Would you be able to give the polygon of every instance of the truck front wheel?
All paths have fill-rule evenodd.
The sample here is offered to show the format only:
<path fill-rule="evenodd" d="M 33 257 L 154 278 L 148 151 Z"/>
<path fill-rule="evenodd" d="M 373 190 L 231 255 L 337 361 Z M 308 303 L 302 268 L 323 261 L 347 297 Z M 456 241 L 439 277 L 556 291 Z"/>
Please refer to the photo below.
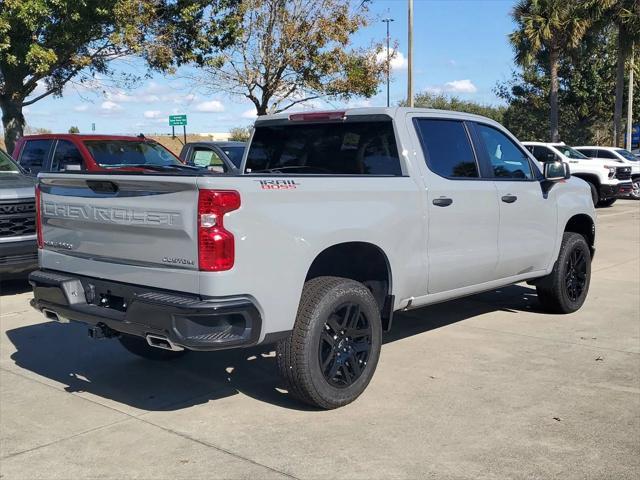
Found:
<path fill-rule="evenodd" d="M 280 341 L 277 347 L 278 368 L 289 386 L 289 393 L 308 404 L 325 409 L 337 408 L 352 402 L 365 390 L 375 372 L 381 349 L 382 331 L 379 307 L 370 291 L 362 284 L 353 280 L 336 277 L 318 277 L 305 283 L 294 327 L 289 337 Z"/>
<path fill-rule="evenodd" d="M 536 284 L 539 300 L 546 309 L 554 313 L 571 313 L 577 311 L 583 304 L 586 298 L 590 283 L 591 263 L 591 255 L 588 244 L 583 236 L 577 233 L 565 232 L 563 238 L 558 258 L 551 273 Z"/>

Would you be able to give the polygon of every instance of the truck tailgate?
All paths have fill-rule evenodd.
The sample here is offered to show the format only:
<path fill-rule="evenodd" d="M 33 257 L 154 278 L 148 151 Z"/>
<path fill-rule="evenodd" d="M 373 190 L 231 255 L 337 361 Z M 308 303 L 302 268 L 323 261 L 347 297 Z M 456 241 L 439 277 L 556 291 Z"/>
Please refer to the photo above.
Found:
<path fill-rule="evenodd" d="M 166 288 L 196 291 L 198 286 L 197 197 L 197 178 L 187 176 L 123 175 L 53 175 L 41 175 L 41 210 L 44 248 L 41 254 L 42 268 L 73 271 L 95 276 L 135 282 L 144 276 L 146 284 Z"/>

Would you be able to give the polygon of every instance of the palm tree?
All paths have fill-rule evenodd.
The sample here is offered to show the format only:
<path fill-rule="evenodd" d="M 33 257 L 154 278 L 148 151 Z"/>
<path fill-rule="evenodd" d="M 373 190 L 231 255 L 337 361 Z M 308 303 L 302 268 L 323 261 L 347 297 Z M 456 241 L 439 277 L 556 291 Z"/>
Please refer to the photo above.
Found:
<path fill-rule="evenodd" d="M 549 100 L 550 108 L 550 138 L 554 142 L 559 140 L 559 119 L 558 96 L 559 85 L 558 76 L 558 70 L 561 57 L 577 47 L 592 22 L 584 13 L 579 2 L 562 0 L 519 0 L 514 8 L 512 16 L 517 24 L 517 29 L 509 37 L 515 52 L 515 62 L 522 66 L 529 66 L 540 58 L 548 59 L 550 82 Z"/>
<path fill-rule="evenodd" d="M 627 61 L 631 59 L 634 44 L 640 44 L 640 0 L 618 0 L 614 2 L 609 14 L 616 25 L 618 30 L 617 45 L 616 82 L 615 96 L 614 119 L 614 141 L 616 146 L 622 146 L 622 122 L 625 68 Z M 632 103 L 633 99 L 629 97 L 628 102 Z"/>

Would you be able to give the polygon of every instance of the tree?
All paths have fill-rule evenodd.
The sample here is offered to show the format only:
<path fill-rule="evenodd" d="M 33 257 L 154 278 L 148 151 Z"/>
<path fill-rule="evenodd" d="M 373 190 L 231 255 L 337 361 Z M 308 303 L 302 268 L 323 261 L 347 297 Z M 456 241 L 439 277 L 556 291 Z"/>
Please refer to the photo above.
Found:
<path fill-rule="evenodd" d="M 80 132 L 79 128 L 76 126 L 71 126 L 68 131 L 69 134 L 79 134 Z"/>
<path fill-rule="evenodd" d="M 113 74 L 109 62 L 127 55 L 137 55 L 143 57 L 151 69 L 166 71 L 186 62 L 205 63 L 218 49 L 231 44 L 237 33 L 238 20 L 237 11 L 239 0 L 1 0 L 0 13 L 0 104 L 7 148 L 12 151 L 16 141 L 23 133 L 25 121 L 22 109 L 50 95 L 61 96 L 66 84 L 71 81 L 81 82 L 96 73 L 106 75 Z"/>
<path fill-rule="evenodd" d="M 622 146 L 622 141 L 621 139 L 623 131 L 622 125 L 625 67 L 632 55 L 634 43 L 640 45 L 640 1 L 636 0 L 614 0 L 608 11 L 605 12 L 605 17 L 610 17 L 617 27 L 617 46 L 616 77 L 613 137 L 614 135 L 614 145 L 618 146 Z M 607 4 L 607 0 L 603 1 Z"/>
<path fill-rule="evenodd" d="M 199 80 L 204 87 L 216 93 L 222 91 L 234 96 L 246 97 L 252 102 L 258 115 L 281 112 L 295 105 L 324 96 L 345 99 L 358 95 L 368 97 L 374 96 L 385 69 L 384 62 L 379 62 L 376 57 L 380 47 L 350 49 L 350 36 L 367 23 L 365 2 L 352 12 L 350 0 L 244 0 L 243 34 L 235 44 L 223 52 L 222 57 L 209 62 Z"/>
<path fill-rule="evenodd" d="M 252 132 L 252 126 L 246 127 L 237 127 L 230 129 L 229 134 L 230 132 L 229 141 L 238 141 L 245 142 L 249 140 Z"/>
<path fill-rule="evenodd" d="M 500 106 L 483 105 L 476 102 L 461 99 L 455 96 L 447 96 L 443 94 L 434 94 L 427 92 L 417 94 L 414 98 L 414 105 L 415 107 L 457 111 L 480 115 L 490 118 L 498 122 L 502 122 L 506 107 Z"/>
<path fill-rule="evenodd" d="M 591 24 L 591 20 L 586 14 L 579 2 L 568 2 L 564 0 L 520 0 L 513 9 L 512 16 L 517 25 L 517 29 L 509 37 L 515 52 L 515 62 L 524 67 L 530 66 L 540 57 L 546 58 L 549 66 L 549 113 L 550 135 L 552 141 L 558 141 L 559 135 L 558 84 L 558 70 L 561 58 L 579 45 L 582 38 Z"/>
<path fill-rule="evenodd" d="M 558 67 L 559 85 L 559 102 L 562 107 L 562 116 L 559 123 L 560 139 L 570 144 L 590 144 L 613 145 L 612 128 L 614 98 L 612 94 L 615 88 L 616 77 L 617 31 L 614 25 L 590 31 L 570 57 L 562 59 Z M 549 87 L 548 62 L 540 61 L 514 73 L 510 81 L 499 83 L 494 92 L 508 104 L 502 123 L 520 139 L 545 141 L 548 137 L 545 120 L 549 115 L 549 106 L 547 94 Z M 640 97 L 636 96 L 634 100 L 634 108 L 640 108 Z M 635 84 L 640 88 L 640 79 L 636 79 Z M 640 52 L 636 52 L 636 58 L 640 58 Z"/>

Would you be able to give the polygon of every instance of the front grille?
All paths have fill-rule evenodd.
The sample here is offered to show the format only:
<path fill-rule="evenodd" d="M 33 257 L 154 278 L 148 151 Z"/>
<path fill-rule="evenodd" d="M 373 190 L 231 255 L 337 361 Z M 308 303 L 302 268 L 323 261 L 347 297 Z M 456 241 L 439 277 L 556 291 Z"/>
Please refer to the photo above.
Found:
<path fill-rule="evenodd" d="M 630 180 L 631 178 L 631 167 L 617 167 L 616 170 L 616 178 L 620 180 Z"/>
<path fill-rule="evenodd" d="M 0 238 L 4 238 L 17 237 L 35 234 L 35 199 L 29 199 L 27 200 L 18 200 L 0 201 Z"/>

